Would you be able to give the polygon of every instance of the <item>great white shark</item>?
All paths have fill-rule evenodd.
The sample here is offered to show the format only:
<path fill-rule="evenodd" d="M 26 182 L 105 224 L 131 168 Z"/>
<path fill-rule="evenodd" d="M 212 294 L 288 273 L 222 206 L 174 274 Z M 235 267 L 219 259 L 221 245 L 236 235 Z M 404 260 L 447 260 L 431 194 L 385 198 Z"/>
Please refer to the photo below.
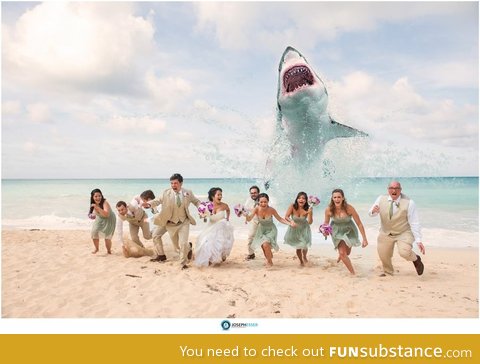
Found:
<path fill-rule="evenodd" d="M 368 134 L 335 121 L 329 114 L 327 109 L 328 103 L 328 93 L 324 82 L 315 72 L 301 53 L 294 48 L 289 46 L 285 49 L 279 63 L 278 72 L 276 134 L 271 156 L 267 160 L 266 173 L 264 179 L 265 186 L 268 190 L 271 181 L 278 174 L 278 170 L 286 167 L 289 163 L 295 166 L 300 170 L 306 168 L 319 160 L 327 142 L 335 138 L 356 137 L 364 137 Z"/>

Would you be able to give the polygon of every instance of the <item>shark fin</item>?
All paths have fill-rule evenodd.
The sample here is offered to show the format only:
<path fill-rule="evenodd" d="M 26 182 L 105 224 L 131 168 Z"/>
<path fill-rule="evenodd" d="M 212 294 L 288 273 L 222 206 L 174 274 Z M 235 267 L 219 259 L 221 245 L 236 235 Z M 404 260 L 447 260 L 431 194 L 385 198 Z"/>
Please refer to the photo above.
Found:
<path fill-rule="evenodd" d="M 336 131 L 336 137 L 368 137 L 368 134 L 364 132 L 348 126 L 339 123 L 332 119 L 330 119 L 332 125 Z"/>

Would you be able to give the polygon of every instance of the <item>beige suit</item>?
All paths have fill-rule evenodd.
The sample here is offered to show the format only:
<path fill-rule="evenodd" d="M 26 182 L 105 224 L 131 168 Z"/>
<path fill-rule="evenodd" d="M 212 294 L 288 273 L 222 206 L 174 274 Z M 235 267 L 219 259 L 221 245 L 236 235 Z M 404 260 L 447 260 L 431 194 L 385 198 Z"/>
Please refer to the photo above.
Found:
<path fill-rule="evenodd" d="M 389 215 L 390 203 L 387 196 L 382 196 L 379 201 L 381 226 L 377 241 L 377 250 L 383 266 L 384 272 L 393 276 L 394 271 L 392 263 L 392 259 L 395 243 L 397 246 L 399 255 L 408 261 L 414 261 L 418 258 L 412 250 L 412 246 L 415 239 L 408 221 L 408 210 L 410 199 L 402 194 L 395 212 L 390 219 Z"/>
<path fill-rule="evenodd" d="M 154 200 L 150 201 L 152 208 L 162 204 L 161 212 L 155 216 L 154 221 L 156 227 L 153 234 L 153 239 L 156 255 L 165 255 L 164 252 L 162 237 L 168 231 L 175 249 L 180 253 L 180 262 L 182 266 L 186 264 L 188 260 L 187 256 L 190 249 L 188 241 L 190 224 L 195 225 L 196 221 L 190 214 L 189 209 L 190 203 L 198 207 L 202 201 L 195 197 L 192 191 L 182 188 L 178 196 L 180 199 L 180 206 L 177 206 L 177 195 L 171 188 L 164 191 L 161 197 Z"/>
<path fill-rule="evenodd" d="M 123 244 L 123 222 L 126 221 L 129 223 L 129 228 L 130 234 L 132 241 L 142 247 L 144 247 L 140 240 L 139 235 L 139 230 L 142 229 L 143 237 L 148 240 L 152 238 L 149 224 L 146 220 L 148 216 L 142 208 L 137 206 L 132 206 L 131 204 L 127 204 L 128 211 L 126 215 L 117 214 L 118 218 L 116 231 L 118 232 L 118 237 L 119 241 Z"/>

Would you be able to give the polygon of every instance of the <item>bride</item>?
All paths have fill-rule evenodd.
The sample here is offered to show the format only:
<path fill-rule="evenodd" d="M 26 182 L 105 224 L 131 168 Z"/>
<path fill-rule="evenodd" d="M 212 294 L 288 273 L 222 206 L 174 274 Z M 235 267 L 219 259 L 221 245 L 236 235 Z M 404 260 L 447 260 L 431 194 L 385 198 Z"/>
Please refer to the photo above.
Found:
<path fill-rule="evenodd" d="M 194 264 L 198 267 L 207 266 L 211 264 L 218 264 L 225 260 L 230 253 L 234 242 L 233 229 L 229 221 L 230 213 L 229 206 L 225 203 L 221 202 L 222 198 L 222 189 L 218 187 L 214 187 L 209 190 L 208 195 L 209 201 L 213 202 L 213 211 L 205 228 L 198 237 L 195 247 L 195 259 Z"/>

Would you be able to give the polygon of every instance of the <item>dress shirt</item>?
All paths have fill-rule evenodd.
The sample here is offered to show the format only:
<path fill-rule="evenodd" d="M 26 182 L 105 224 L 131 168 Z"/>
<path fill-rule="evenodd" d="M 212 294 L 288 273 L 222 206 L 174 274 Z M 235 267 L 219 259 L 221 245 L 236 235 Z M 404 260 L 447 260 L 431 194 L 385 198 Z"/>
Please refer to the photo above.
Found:
<path fill-rule="evenodd" d="M 244 205 L 245 209 L 249 210 L 250 212 L 254 209 L 255 205 L 257 202 L 250 197 L 248 197 Z"/>

